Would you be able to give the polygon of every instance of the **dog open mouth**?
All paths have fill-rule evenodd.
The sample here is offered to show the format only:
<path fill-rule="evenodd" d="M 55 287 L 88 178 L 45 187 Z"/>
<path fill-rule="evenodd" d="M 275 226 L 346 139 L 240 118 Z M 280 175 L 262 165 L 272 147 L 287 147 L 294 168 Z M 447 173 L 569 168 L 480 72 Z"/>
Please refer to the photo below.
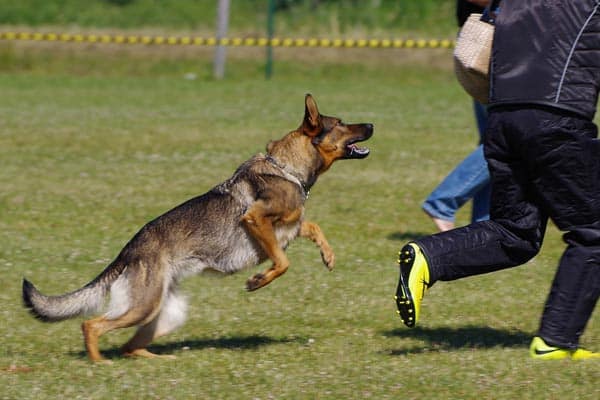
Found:
<path fill-rule="evenodd" d="M 346 153 L 345 158 L 351 159 L 356 158 L 364 158 L 368 156 L 370 152 L 369 148 L 357 146 L 356 143 L 359 141 L 355 141 L 346 145 Z"/>

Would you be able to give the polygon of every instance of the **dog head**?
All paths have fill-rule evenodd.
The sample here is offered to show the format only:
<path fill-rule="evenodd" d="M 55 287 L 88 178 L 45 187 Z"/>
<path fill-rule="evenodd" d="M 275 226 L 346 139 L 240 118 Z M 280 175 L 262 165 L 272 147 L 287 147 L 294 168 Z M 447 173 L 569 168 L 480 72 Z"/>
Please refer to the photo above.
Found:
<path fill-rule="evenodd" d="M 321 115 L 314 98 L 308 93 L 305 97 L 305 113 L 301 126 L 296 130 L 291 132 L 282 139 L 270 142 L 267 147 L 267 152 L 280 160 L 290 168 L 298 172 L 311 182 L 319 175 L 327 170 L 336 160 L 345 159 L 359 159 L 366 158 L 371 151 L 367 148 L 358 146 L 357 144 L 370 138 L 373 133 L 373 125 L 369 123 L 351 124 L 345 124 L 340 118 Z"/>
<path fill-rule="evenodd" d="M 304 134 L 311 138 L 311 143 L 318 150 L 324 161 L 325 170 L 335 161 L 339 159 L 359 159 L 367 157 L 371 151 L 367 148 L 356 146 L 356 143 L 364 141 L 370 138 L 373 133 L 373 125 L 369 123 L 351 124 L 346 124 L 339 118 L 321 115 L 315 101 L 311 95 L 307 94 L 305 98 L 305 113 L 303 122 L 301 128 Z"/>

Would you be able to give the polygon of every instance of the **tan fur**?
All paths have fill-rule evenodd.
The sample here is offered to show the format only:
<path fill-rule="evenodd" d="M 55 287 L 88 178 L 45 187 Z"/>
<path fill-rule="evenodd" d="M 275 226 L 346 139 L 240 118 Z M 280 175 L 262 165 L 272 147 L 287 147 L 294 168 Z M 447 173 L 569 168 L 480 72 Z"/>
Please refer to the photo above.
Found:
<path fill-rule="evenodd" d="M 100 336 L 115 329 L 137 326 L 138 330 L 121 350 L 127 356 L 159 357 L 145 349 L 154 339 L 170 332 L 184 322 L 186 304 L 177 293 L 178 282 L 187 275 L 212 270 L 224 273 L 233 273 L 270 259 L 273 265 L 247 279 L 246 287 L 249 292 L 263 287 L 286 272 L 290 263 L 284 251 L 290 241 L 299 236 L 312 240 L 319 248 L 325 267 L 334 268 L 335 256 L 321 229 L 316 223 L 304 220 L 304 206 L 309 190 L 319 175 L 326 171 L 335 160 L 346 158 L 365 158 L 369 151 L 353 144 L 368 139 L 374 130 L 371 124 L 344 125 L 338 118 L 321 115 L 312 96 L 305 97 L 305 116 L 299 128 L 268 144 L 266 155 L 258 154 L 240 166 L 231 178 L 202 195 L 187 201 L 145 225 L 126 245 L 114 261 L 95 279 L 80 289 L 61 296 L 45 296 L 25 279 L 23 283 L 23 302 L 36 317 L 44 321 L 59 321 L 93 311 L 98 312 L 106 302 L 104 297 L 111 296 L 103 315 L 84 321 L 82 328 L 87 353 L 92 361 L 104 361 L 98 346 Z"/>

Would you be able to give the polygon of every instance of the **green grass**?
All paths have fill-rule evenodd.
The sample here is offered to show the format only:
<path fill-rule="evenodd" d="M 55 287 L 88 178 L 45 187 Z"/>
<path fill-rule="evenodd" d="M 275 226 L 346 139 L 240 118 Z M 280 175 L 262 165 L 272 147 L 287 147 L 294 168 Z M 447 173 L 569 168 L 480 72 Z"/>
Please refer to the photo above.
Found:
<path fill-rule="evenodd" d="M 270 399 L 488 399 L 598 399 L 599 363 L 533 362 L 527 354 L 563 244 L 555 228 L 550 227 L 542 253 L 524 267 L 449 283 L 437 283 L 423 303 L 421 327 L 409 331 L 397 319 L 393 297 L 397 281 L 396 252 L 405 241 L 434 231 L 433 225 L 420 210 L 421 201 L 455 163 L 473 148 L 476 135 L 469 101 L 455 82 L 447 56 L 435 53 L 431 62 L 376 62 L 383 52 L 366 50 L 351 62 L 280 60 L 273 80 L 263 81 L 261 59 L 232 59 L 226 81 L 209 79 L 207 58 L 156 58 L 120 54 L 98 55 L 79 50 L 68 53 L 29 52 L 18 46 L 4 49 L 0 70 L 0 286 L 0 399 L 137 399 L 141 398 Z M 307 203 L 307 218 L 319 222 L 337 255 L 337 269 L 327 273 L 313 244 L 300 238 L 289 247 L 290 271 L 267 287 L 251 294 L 243 291 L 245 280 L 264 265 L 229 277 L 190 277 L 183 284 L 191 308 L 185 327 L 153 344 L 152 351 L 176 354 L 177 361 L 121 359 L 117 350 L 133 331 L 110 333 L 101 339 L 101 350 L 115 362 L 110 366 L 89 364 L 83 350 L 78 320 L 46 325 L 33 319 L 21 306 L 20 287 L 24 275 L 50 295 L 78 288 L 96 276 L 145 222 L 183 201 L 205 191 L 230 176 L 237 165 L 301 123 L 304 93 L 312 92 L 324 114 L 340 116 L 349 122 L 374 122 L 375 130 L 368 159 L 337 162 L 316 184 Z M 600 324 L 593 317 L 583 338 L 583 345 L 600 351 Z M 198 79 L 186 81 L 182 74 L 195 66 Z M 459 224 L 468 221 L 468 209 L 459 214 Z M 388 57 L 407 58 L 407 53 L 397 52 Z"/>

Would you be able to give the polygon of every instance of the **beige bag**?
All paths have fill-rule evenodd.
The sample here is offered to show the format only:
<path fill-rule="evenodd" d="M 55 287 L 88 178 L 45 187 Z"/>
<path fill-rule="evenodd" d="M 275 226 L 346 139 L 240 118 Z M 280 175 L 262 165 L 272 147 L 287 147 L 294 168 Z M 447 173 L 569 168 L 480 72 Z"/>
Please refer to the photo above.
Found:
<path fill-rule="evenodd" d="M 464 24 L 459 33 L 454 51 L 454 68 L 457 79 L 468 94 L 481 103 L 486 104 L 489 99 L 489 67 L 494 31 L 494 25 L 481 20 L 482 14 L 475 13 L 470 15 Z"/>

